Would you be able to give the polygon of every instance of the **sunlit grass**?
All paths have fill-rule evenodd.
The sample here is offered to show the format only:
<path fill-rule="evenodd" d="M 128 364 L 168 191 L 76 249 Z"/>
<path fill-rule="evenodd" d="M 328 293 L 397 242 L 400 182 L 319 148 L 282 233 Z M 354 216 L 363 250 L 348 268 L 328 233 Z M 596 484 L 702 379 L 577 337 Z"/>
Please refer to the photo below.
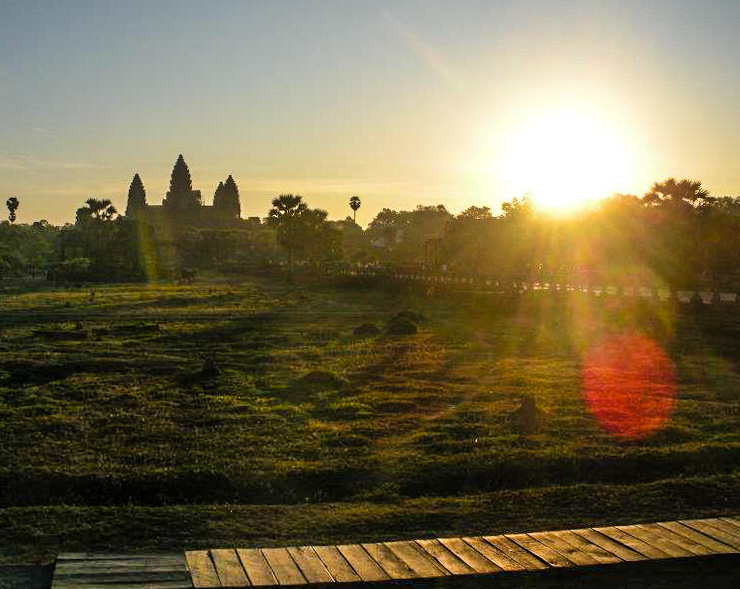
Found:
<path fill-rule="evenodd" d="M 671 478 L 733 476 L 740 453 L 738 349 L 733 344 L 737 318 L 698 315 L 663 307 L 614 310 L 586 295 L 535 295 L 517 300 L 428 299 L 379 291 L 303 290 L 284 283 L 259 282 L 147 288 L 122 286 L 100 289 L 91 304 L 88 291 L 24 293 L 0 310 L 3 328 L 0 344 L 0 470 L 7 505 L 78 504 L 222 504 L 390 501 L 426 496 L 447 500 L 477 493 L 521 492 L 582 484 L 639 485 Z M 625 443 L 604 432 L 585 405 L 581 394 L 581 358 L 605 333 L 622 329 L 639 329 L 667 350 L 677 370 L 677 401 L 669 423 L 651 438 Z M 351 332 L 368 321 L 382 328 L 397 311 L 414 308 L 427 317 L 414 336 L 358 338 Z M 522 437 L 509 419 L 523 395 L 534 395 L 545 419 L 541 432 Z M 300 378 L 310 371 L 323 371 L 337 378 L 338 388 L 305 387 Z M 220 371 L 214 378 L 199 375 L 206 356 L 213 357 Z M 80 339 L 54 339 L 55 330 L 85 333 Z M 33 335 L 42 327 L 52 336 Z"/>

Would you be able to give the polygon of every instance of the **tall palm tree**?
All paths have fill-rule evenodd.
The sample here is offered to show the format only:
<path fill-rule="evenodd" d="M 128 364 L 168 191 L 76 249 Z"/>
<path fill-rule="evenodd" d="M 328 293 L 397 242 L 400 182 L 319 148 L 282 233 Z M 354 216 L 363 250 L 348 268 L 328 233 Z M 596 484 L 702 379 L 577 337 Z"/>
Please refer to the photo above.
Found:
<path fill-rule="evenodd" d="M 15 197 L 11 197 L 6 200 L 6 205 L 9 211 L 9 219 L 11 223 L 14 223 L 16 219 L 16 212 L 19 207 L 19 200 Z"/>
<path fill-rule="evenodd" d="M 361 204 L 360 198 L 357 196 L 352 196 L 349 201 L 350 206 L 353 211 L 353 220 L 356 224 L 356 211 L 360 208 Z"/>

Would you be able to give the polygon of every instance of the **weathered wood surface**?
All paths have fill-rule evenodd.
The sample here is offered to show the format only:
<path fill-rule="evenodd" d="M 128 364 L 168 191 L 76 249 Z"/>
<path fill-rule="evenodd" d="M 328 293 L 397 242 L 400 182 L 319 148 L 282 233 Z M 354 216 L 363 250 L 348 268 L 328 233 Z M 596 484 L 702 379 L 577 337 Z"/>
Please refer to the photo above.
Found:
<path fill-rule="evenodd" d="M 58 555 L 51 589 L 91 589 L 101 587 L 109 589 L 184 589 L 193 587 L 190 571 L 183 554 L 158 554 L 136 555 L 67 553 Z"/>
<path fill-rule="evenodd" d="M 405 541 L 394 541 L 332 546 L 296 546 L 272 548 L 236 548 L 188 551 L 183 555 L 138 555 L 66 554 L 58 557 L 52 589 L 89 589 L 96 587 L 111 589 L 157 589 L 265 587 L 316 585 L 326 587 L 349 583 L 360 584 L 462 576 L 504 575 L 581 567 L 601 568 L 614 564 L 655 560 L 698 558 L 717 555 L 740 554 L 740 517 L 726 517 L 566 530 L 455 538 L 433 538 Z"/>

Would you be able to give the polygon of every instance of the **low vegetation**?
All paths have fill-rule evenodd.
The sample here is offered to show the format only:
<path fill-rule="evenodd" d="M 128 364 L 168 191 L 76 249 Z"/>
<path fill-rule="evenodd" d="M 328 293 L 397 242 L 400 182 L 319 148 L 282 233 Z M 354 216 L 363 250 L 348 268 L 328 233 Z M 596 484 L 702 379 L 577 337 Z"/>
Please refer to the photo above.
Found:
<path fill-rule="evenodd" d="M 305 289 L 287 282 L 256 280 L 182 285 L 97 287 L 94 297 L 87 288 L 6 292 L 0 312 L 0 526 L 0 560 L 48 560 L 58 549 L 170 549 L 176 547 L 322 542 L 481 531 L 504 531 L 728 513 L 740 506 L 740 375 L 738 371 L 740 317 L 733 308 L 678 308 L 676 302 L 613 305 L 592 295 L 535 293 L 517 299 L 455 295 L 443 300 L 381 290 L 325 288 Z M 675 367 L 676 399 L 670 419 L 650 437 L 622 440 L 602 428 L 583 402 L 581 365 L 584 355 L 610 333 L 638 331 L 663 348 Z M 369 330 L 366 325 L 390 327 L 404 321 L 416 331 Z"/>

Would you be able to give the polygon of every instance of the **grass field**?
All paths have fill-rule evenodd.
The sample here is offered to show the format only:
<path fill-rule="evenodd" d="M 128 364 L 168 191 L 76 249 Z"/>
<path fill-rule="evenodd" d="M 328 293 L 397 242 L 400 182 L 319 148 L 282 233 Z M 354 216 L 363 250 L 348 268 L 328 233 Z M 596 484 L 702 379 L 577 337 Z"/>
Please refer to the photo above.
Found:
<path fill-rule="evenodd" d="M 5 291 L 0 304 L 0 562 L 45 562 L 60 550 L 165 550 L 177 548 L 335 542 L 476 532 L 518 531 L 723 514 L 740 508 L 740 308 L 680 309 L 638 301 L 598 300 L 587 294 L 536 294 L 513 298 L 467 295 L 432 298 L 395 290 L 301 286 L 284 282 L 256 279 L 162 286 L 128 285 L 90 288 Z M 586 405 L 582 389 L 584 358 L 612 333 L 640 333 L 655 342 L 669 356 L 675 376 L 675 404 L 668 420 L 652 435 L 638 439 L 623 439 L 603 429 Z M 540 412 L 541 430 L 524 436 L 511 417 L 525 394 L 535 395 Z M 382 330 L 400 310 L 421 313 L 416 335 L 390 336 Z M 368 321 L 382 329 L 379 336 L 357 337 L 353 329 Z M 207 357 L 216 363 L 215 375 L 201 371 Z"/>

